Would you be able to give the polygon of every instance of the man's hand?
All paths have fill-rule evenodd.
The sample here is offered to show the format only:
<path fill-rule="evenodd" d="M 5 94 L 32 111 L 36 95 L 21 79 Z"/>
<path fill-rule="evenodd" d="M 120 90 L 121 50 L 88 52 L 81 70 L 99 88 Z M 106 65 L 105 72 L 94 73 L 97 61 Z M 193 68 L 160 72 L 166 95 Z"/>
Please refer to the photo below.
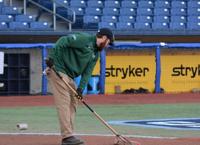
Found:
<path fill-rule="evenodd" d="M 76 97 L 80 100 L 84 99 L 83 98 L 82 94 L 83 92 L 83 90 L 81 88 L 77 88 L 76 93 L 77 91 Z"/>
<path fill-rule="evenodd" d="M 51 58 L 46 58 L 45 60 L 47 67 L 52 68 L 54 64 L 53 59 Z"/>

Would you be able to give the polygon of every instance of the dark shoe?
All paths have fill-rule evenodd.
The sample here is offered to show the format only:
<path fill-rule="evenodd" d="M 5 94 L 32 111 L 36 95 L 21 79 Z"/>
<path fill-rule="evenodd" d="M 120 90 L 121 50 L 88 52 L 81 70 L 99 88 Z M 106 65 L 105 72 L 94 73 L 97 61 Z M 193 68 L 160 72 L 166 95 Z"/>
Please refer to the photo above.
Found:
<path fill-rule="evenodd" d="M 77 137 L 71 136 L 66 138 L 65 137 L 62 141 L 62 144 L 60 145 L 84 145 L 84 142 L 82 140 L 75 138 Z"/>

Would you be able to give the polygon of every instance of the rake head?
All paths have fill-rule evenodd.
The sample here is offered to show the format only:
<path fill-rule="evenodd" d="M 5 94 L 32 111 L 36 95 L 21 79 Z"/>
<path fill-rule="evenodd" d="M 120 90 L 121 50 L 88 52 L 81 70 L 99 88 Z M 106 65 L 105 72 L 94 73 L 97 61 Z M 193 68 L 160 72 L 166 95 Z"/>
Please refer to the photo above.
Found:
<path fill-rule="evenodd" d="M 122 136 L 117 136 L 116 139 L 116 143 L 113 145 L 140 145 L 140 143 L 135 141 L 131 141 L 126 138 Z"/>

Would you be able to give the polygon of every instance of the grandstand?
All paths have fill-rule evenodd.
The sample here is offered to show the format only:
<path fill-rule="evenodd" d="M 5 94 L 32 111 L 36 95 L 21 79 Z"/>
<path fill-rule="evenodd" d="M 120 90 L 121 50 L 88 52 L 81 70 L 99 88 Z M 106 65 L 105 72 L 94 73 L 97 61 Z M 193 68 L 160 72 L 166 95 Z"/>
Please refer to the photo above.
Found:
<path fill-rule="evenodd" d="M 200 27 L 199 19 L 200 15 L 200 5 L 198 0 L 127 0 L 26 0 L 22 1 L 16 0 L 1 0 L 0 5 L 0 30 L 3 34 L 4 31 L 44 31 L 61 32 L 75 30 L 73 31 L 79 30 L 94 31 L 102 27 L 108 27 L 114 30 L 118 35 L 198 35 Z"/>

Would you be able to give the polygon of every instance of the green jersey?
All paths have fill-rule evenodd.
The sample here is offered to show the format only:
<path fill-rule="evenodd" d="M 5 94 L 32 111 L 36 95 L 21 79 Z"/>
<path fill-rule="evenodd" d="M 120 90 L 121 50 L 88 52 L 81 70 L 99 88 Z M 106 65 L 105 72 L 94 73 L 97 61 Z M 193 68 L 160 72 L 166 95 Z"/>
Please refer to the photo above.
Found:
<path fill-rule="evenodd" d="M 73 79 L 78 76 L 81 75 L 81 80 L 79 86 L 80 88 L 84 89 L 90 77 L 100 54 L 98 50 L 97 51 L 96 40 L 96 36 L 90 34 L 84 33 L 77 33 L 73 34 L 69 34 L 68 36 L 62 36 L 56 43 L 54 47 L 50 52 L 49 57 L 53 59 L 54 61 L 55 68 L 56 70 L 66 74 Z"/>

